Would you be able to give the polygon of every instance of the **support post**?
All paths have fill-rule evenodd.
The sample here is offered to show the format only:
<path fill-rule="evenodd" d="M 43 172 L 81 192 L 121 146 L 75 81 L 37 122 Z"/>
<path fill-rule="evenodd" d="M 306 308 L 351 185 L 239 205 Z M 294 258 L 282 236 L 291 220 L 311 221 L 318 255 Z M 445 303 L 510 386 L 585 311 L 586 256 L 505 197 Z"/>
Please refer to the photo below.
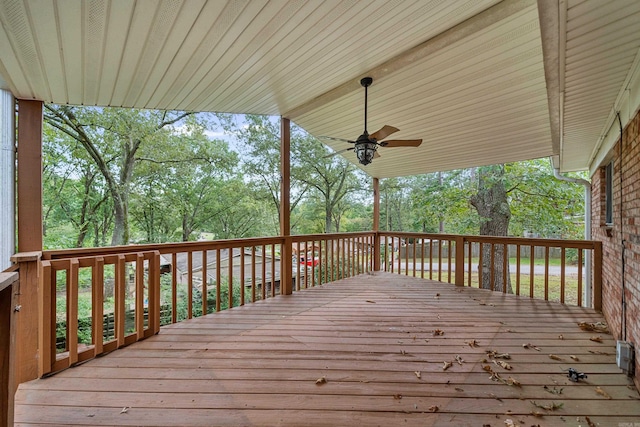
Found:
<path fill-rule="evenodd" d="M 602 249 L 602 242 L 596 240 L 595 244 L 593 258 L 593 262 L 592 266 L 593 270 L 593 279 L 592 283 L 593 289 L 593 308 L 601 313 L 602 309 L 602 262 L 603 258 Z"/>
<path fill-rule="evenodd" d="M 17 314 L 12 303 L 13 295 L 13 287 L 17 285 L 19 275 L 15 272 L 8 273 L 2 272 L 0 275 L 0 427 L 13 426 L 14 397 L 16 388 L 15 377 L 15 346 L 12 339 L 15 335 L 15 318 Z"/>
<path fill-rule="evenodd" d="M 280 209 L 280 235 L 284 238 L 281 247 L 281 266 L 280 279 L 281 293 L 284 295 L 291 295 L 293 290 L 292 285 L 292 245 L 290 225 L 290 120 L 281 116 L 281 148 L 280 152 L 281 164 L 281 186 Z"/>
<path fill-rule="evenodd" d="M 42 251 L 43 243 L 42 196 L 42 135 L 43 105 L 42 101 L 18 100 L 18 136 L 17 159 L 18 239 L 18 252 Z"/>
<path fill-rule="evenodd" d="M 373 230 L 375 234 L 374 236 L 373 261 L 373 271 L 380 271 L 380 236 L 379 232 L 380 210 L 379 178 L 373 178 L 373 191 L 374 195 L 373 206 Z"/>
<path fill-rule="evenodd" d="M 39 306 L 39 270 L 39 265 L 41 257 L 41 252 L 16 253 L 10 260 L 18 264 L 19 274 L 19 280 L 13 287 L 12 307 L 16 310 L 14 343 L 15 347 L 15 368 L 14 372 L 16 385 L 39 377 L 39 347 L 38 346 L 41 322 Z"/>

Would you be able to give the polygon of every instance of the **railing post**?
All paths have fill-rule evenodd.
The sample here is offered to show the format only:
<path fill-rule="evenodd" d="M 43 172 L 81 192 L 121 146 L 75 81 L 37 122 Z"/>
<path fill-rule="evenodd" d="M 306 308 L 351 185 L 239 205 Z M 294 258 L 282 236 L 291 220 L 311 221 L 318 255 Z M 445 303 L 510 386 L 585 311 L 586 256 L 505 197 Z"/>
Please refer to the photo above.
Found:
<path fill-rule="evenodd" d="M 465 241 L 464 236 L 456 236 L 455 239 L 455 286 L 464 286 L 464 253 Z"/>
<path fill-rule="evenodd" d="M 602 242 L 599 241 L 595 241 L 592 269 L 593 269 L 593 280 L 592 284 L 593 288 L 593 308 L 598 311 L 602 311 L 602 257 L 603 259 L 602 250 Z"/>
<path fill-rule="evenodd" d="M 15 334 L 14 339 L 16 360 L 14 373 L 16 385 L 34 379 L 38 378 L 39 348 L 38 344 L 40 331 L 40 326 L 42 321 L 39 308 L 39 265 L 41 257 L 40 251 L 18 253 L 12 256 L 11 261 L 19 265 L 19 279 L 17 286 L 13 286 L 13 299 L 12 304 L 16 312 L 15 321 Z"/>
<path fill-rule="evenodd" d="M 14 366 L 16 362 L 15 357 L 15 347 L 13 340 L 15 333 L 15 318 L 18 313 L 14 311 L 13 298 L 13 287 L 17 285 L 19 274 L 15 272 L 9 273 L 0 273 L 0 427 L 13 426 L 13 419 L 14 397 L 16 387 Z"/>

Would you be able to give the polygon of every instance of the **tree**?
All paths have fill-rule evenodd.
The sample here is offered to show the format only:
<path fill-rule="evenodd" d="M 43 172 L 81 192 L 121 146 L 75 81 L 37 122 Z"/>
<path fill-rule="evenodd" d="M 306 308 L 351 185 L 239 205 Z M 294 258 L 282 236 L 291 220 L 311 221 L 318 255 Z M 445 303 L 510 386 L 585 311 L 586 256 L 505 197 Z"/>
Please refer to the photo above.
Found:
<path fill-rule="evenodd" d="M 333 224 L 337 225 L 336 232 L 340 223 L 340 219 L 345 210 L 341 203 L 349 194 L 357 192 L 370 185 L 364 178 L 358 179 L 353 165 L 340 157 L 331 155 L 328 149 L 312 137 L 305 135 L 301 144 L 305 148 L 299 154 L 299 161 L 292 166 L 292 173 L 302 182 L 312 189 L 310 197 L 315 198 L 323 208 L 324 220 L 324 232 L 329 233 L 334 229 Z"/>
<path fill-rule="evenodd" d="M 102 109 L 52 105 L 46 104 L 44 118 L 46 123 L 64 133 L 80 144 L 92 159 L 105 182 L 114 210 L 114 224 L 111 245 L 121 245 L 129 243 L 129 220 L 128 216 L 130 188 L 138 160 L 137 155 L 140 149 L 151 142 L 155 144 L 161 139 L 171 136 L 170 127 L 193 113 L 107 108 Z"/>
<path fill-rule="evenodd" d="M 503 164 L 479 167 L 477 172 L 478 180 L 477 193 L 470 198 L 470 203 L 476 210 L 480 218 L 480 235 L 501 236 L 507 236 L 511 214 L 505 186 L 505 168 Z M 506 266 L 504 253 L 506 249 L 504 245 L 495 245 L 481 244 L 483 259 L 482 266 L 482 275 L 480 282 L 482 288 L 502 291 L 506 285 L 507 292 L 512 293 L 511 289 L 508 260 Z M 507 284 L 503 279 L 503 272 L 506 267 L 507 273 Z M 491 249 L 494 249 L 493 266 L 491 262 Z M 490 281 L 493 275 L 493 283 Z"/>

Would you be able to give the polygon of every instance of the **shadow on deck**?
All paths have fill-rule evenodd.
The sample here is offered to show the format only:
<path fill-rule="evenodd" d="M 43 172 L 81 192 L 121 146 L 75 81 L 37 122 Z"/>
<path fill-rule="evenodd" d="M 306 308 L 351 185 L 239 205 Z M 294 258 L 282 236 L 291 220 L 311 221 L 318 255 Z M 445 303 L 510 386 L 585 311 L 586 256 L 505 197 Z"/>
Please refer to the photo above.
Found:
<path fill-rule="evenodd" d="M 49 377 L 22 384 L 16 396 L 16 425 L 272 426 L 405 425 L 505 426 L 508 419 L 515 425 L 612 426 L 640 423 L 640 402 L 638 392 L 615 364 L 615 341 L 611 335 L 581 331 L 577 322 L 602 322 L 604 318 L 593 310 L 386 273 L 362 275 L 161 328 L 159 335 Z M 573 383 L 566 375 L 570 367 L 589 375 L 586 379 Z M 510 359 L 492 359 L 487 351 L 510 354 Z"/>

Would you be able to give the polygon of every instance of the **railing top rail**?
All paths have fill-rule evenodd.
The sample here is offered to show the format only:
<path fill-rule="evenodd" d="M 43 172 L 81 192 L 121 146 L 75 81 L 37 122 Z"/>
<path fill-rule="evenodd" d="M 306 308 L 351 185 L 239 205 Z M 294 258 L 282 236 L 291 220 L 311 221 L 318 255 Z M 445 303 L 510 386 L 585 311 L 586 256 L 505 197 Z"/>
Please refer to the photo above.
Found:
<path fill-rule="evenodd" d="M 372 231 L 366 231 L 364 232 L 355 232 L 333 233 L 319 233 L 315 234 L 295 235 L 288 236 L 292 241 L 296 242 L 300 241 L 300 242 L 316 240 L 333 239 L 339 238 L 356 237 L 370 236 L 376 233 Z"/>
<path fill-rule="evenodd" d="M 522 237 L 500 236 L 466 235 L 445 234 L 433 233 L 407 232 L 382 231 L 378 233 L 382 236 L 397 236 L 404 237 L 427 238 L 435 240 L 454 240 L 461 237 L 466 241 L 475 242 L 498 243 L 517 244 L 529 246 L 568 247 L 586 249 L 593 249 L 597 243 L 596 241 L 588 240 L 553 239 L 543 238 L 532 238 Z"/>
<path fill-rule="evenodd" d="M 19 274 L 16 272 L 0 272 L 0 291 L 2 291 L 11 285 L 19 279 Z"/>
<path fill-rule="evenodd" d="M 284 243 L 284 237 L 259 237 L 257 238 L 233 239 L 213 240 L 189 242 L 182 242 L 155 244 L 148 244 L 90 248 L 81 248 L 43 251 L 43 259 L 79 258 L 97 256 L 146 252 L 158 250 L 162 254 L 167 254 L 192 251 L 221 249 L 230 247 L 253 246 L 276 243 L 277 244 Z"/>

